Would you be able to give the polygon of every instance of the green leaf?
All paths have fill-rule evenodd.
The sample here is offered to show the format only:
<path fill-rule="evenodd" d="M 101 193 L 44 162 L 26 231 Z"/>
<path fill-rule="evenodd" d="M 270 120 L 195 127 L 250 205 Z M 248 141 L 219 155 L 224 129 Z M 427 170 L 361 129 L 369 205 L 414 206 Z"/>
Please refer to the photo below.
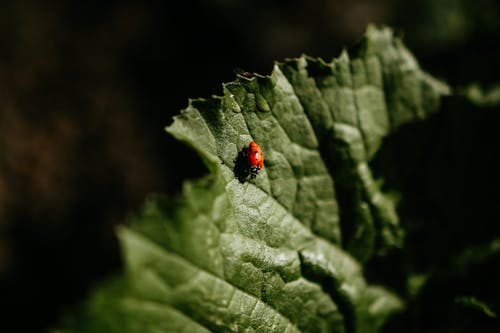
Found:
<path fill-rule="evenodd" d="M 404 124 L 425 118 L 438 109 L 441 96 L 448 93 L 448 87 L 420 70 L 416 61 L 390 29 L 369 27 L 365 37 L 352 53 L 344 52 L 330 63 L 304 56 L 276 64 L 271 75 L 238 75 L 235 81 L 223 85 L 223 96 L 192 100 L 166 131 L 196 150 L 212 173 L 200 181 L 185 183 L 182 197 L 175 200 L 157 198 L 149 200 L 140 214 L 118 232 L 125 259 L 126 273 L 116 293 L 107 294 L 115 285 L 105 287 L 90 300 L 82 320 L 96 325 L 82 331 L 142 332 L 141 325 L 152 331 L 179 332 L 179 326 L 190 332 L 376 332 L 389 316 L 405 306 L 397 296 L 381 287 L 368 284 L 363 276 L 362 263 L 403 244 L 403 233 L 396 214 L 394 198 L 382 192 L 368 165 L 380 147 L 384 138 Z M 237 159 L 240 150 L 253 140 L 263 147 L 265 166 L 254 180 L 240 174 Z"/>
<path fill-rule="evenodd" d="M 461 92 L 469 101 L 476 105 L 480 107 L 492 107 L 500 105 L 500 83 L 493 86 L 488 90 L 483 89 L 477 84 L 472 84 L 464 88 Z"/>
<path fill-rule="evenodd" d="M 488 244 L 480 246 L 471 246 L 467 248 L 461 253 L 454 258 L 451 262 L 451 268 L 448 270 L 454 275 L 463 276 L 467 275 L 468 271 L 472 270 L 474 266 L 480 263 L 485 262 L 493 257 L 500 255 L 500 239 L 496 238 L 489 242 Z"/>
<path fill-rule="evenodd" d="M 497 318 L 497 314 L 487 305 L 483 302 L 472 296 L 461 296 L 455 298 L 455 302 L 461 306 L 476 310 L 484 314 L 489 317 L 493 318 Z"/>

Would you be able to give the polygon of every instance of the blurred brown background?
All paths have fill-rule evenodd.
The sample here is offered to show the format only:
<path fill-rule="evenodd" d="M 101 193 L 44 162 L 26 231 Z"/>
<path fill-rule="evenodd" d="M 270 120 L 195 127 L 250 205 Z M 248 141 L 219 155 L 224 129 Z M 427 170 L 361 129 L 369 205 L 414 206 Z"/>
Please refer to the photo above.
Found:
<path fill-rule="evenodd" d="M 63 1 L 34 1 L 4 1 L 0 3 L 0 308 L 2 327 L 15 327 L 18 332 L 42 331 L 56 323 L 61 310 L 80 301 L 93 283 L 109 273 L 120 269 L 120 259 L 112 228 L 138 207 L 149 192 L 177 193 L 184 179 L 202 175 L 205 171 L 198 158 L 188 149 L 165 134 L 163 129 L 187 102 L 188 98 L 220 94 L 222 82 L 233 80 L 233 69 L 237 67 L 266 74 L 270 72 L 274 61 L 304 53 L 329 59 L 360 38 L 369 22 L 392 24 L 405 34 L 405 41 L 421 61 L 424 68 L 454 84 L 466 84 L 473 78 L 488 85 L 498 77 L 486 66 L 497 61 L 498 47 L 483 42 L 496 34 L 498 27 L 498 5 L 493 1 L 480 1 L 472 8 L 463 1 L 422 1 L 415 4 L 391 0 L 239 1 L 220 0 L 202 1 L 87 1 L 83 3 Z"/>

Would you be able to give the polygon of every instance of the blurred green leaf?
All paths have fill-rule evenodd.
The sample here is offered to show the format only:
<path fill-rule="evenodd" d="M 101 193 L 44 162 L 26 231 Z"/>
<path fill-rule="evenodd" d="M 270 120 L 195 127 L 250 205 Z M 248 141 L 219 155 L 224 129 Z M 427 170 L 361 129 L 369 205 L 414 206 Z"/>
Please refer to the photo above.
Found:
<path fill-rule="evenodd" d="M 462 90 L 461 93 L 471 102 L 478 106 L 483 107 L 492 107 L 500 105 L 500 84 L 496 84 L 487 90 L 482 88 L 477 84 L 471 84 Z"/>
<path fill-rule="evenodd" d="M 460 305 L 469 308 L 482 312 L 484 314 L 489 317 L 496 318 L 497 316 L 495 312 L 487 305 L 483 302 L 474 297 L 470 296 L 461 296 L 455 298 L 455 302 Z"/>
<path fill-rule="evenodd" d="M 236 80 L 223 86 L 223 96 L 192 100 L 166 131 L 196 150 L 212 173 L 200 181 L 185 183 L 182 197 L 172 200 L 157 198 L 148 201 L 141 214 L 131 219 L 129 227 L 122 227 L 119 232 L 126 268 L 125 277 L 96 292 L 83 311 L 67 324 L 68 331 L 103 332 L 206 332 L 376 332 L 390 315 L 404 307 L 400 298 L 382 287 L 369 285 L 363 276 L 362 264 L 374 256 L 381 255 L 403 245 L 403 232 L 396 214 L 394 196 L 383 193 L 368 164 L 380 148 L 384 138 L 402 125 L 425 118 L 438 109 L 441 96 L 449 93 L 448 87 L 420 70 L 416 61 L 390 29 L 370 27 L 355 50 L 343 53 L 330 63 L 305 56 L 276 64 L 271 75 L 238 74 Z M 265 157 L 265 167 L 255 179 L 250 179 L 238 163 L 238 153 L 253 139 L 262 147 Z"/>

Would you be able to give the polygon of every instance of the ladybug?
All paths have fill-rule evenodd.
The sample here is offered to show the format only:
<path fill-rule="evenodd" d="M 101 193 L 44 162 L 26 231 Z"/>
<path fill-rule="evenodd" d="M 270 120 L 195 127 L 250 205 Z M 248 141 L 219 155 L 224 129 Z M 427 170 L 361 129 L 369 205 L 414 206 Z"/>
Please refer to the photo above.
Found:
<path fill-rule="evenodd" d="M 262 168 L 264 163 L 264 156 L 260 147 L 256 142 L 252 141 L 247 147 L 243 149 L 243 154 L 246 159 L 250 173 L 251 173 L 251 179 L 255 178 L 256 176 Z"/>

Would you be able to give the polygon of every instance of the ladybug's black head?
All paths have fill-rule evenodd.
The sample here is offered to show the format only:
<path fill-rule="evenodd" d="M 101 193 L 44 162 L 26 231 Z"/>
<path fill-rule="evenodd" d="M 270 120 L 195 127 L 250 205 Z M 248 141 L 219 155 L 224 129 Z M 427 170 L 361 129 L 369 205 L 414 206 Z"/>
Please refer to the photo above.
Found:
<path fill-rule="evenodd" d="M 254 179 L 258 174 L 260 170 L 258 167 L 254 166 L 250 168 L 251 178 L 252 179 Z"/>

